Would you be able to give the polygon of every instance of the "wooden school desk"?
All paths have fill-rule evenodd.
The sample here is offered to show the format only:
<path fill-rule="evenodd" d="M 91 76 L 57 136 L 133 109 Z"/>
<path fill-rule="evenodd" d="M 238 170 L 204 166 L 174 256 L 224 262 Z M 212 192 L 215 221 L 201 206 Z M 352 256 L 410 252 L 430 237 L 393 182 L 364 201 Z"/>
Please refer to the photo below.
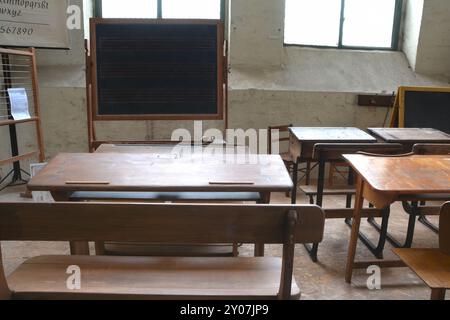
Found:
<path fill-rule="evenodd" d="M 386 142 L 393 143 L 401 143 L 404 147 L 404 152 L 410 152 L 414 144 L 423 143 L 431 143 L 435 144 L 444 143 L 450 143 L 450 135 L 441 131 L 435 129 L 429 128 L 368 128 L 368 131 L 376 137 Z"/>
<path fill-rule="evenodd" d="M 405 266 L 401 261 L 374 261 L 354 262 L 362 211 L 364 199 L 368 201 L 378 208 L 383 208 L 397 201 L 414 201 L 427 199 L 427 195 L 435 201 L 435 194 L 442 194 L 444 198 L 450 194 L 450 156 L 434 156 L 416 155 L 393 157 L 386 157 L 359 155 L 343 155 L 350 164 L 357 174 L 357 187 L 351 235 L 349 245 L 345 279 L 350 284 L 354 268 L 366 268 L 371 265 L 378 265 L 382 267 L 394 267 Z"/>
<path fill-rule="evenodd" d="M 290 134 L 290 152 L 294 162 L 293 177 L 294 186 L 292 194 L 292 204 L 296 203 L 298 172 L 298 167 L 300 163 L 313 160 L 313 153 L 314 145 L 318 143 L 375 143 L 376 139 L 362 130 L 354 127 L 294 127 L 289 128 Z"/>
<path fill-rule="evenodd" d="M 171 154 L 160 154 L 142 153 L 138 154 L 122 153 L 62 153 L 57 156 L 29 182 L 28 187 L 29 191 L 50 191 L 55 201 L 68 201 L 73 193 L 79 191 L 112 192 L 256 192 L 260 194 L 260 203 L 269 203 L 271 192 L 286 192 L 292 190 L 292 182 L 282 160 L 279 155 L 251 155 L 246 159 L 237 155 L 233 156 L 236 161 L 224 161 L 223 157 L 195 155 L 188 157 L 177 158 Z M 263 255 L 264 246 L 260 245 L 255 248 L 255 255 Z"/>

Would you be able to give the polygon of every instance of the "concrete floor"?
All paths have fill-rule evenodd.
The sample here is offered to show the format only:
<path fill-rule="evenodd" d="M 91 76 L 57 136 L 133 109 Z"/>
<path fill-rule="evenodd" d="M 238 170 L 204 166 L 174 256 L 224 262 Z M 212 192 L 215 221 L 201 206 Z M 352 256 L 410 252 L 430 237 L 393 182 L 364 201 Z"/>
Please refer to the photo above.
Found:
<path fill-rule="evenodd" d="M 357 300 L 366 299 L 384 299 L 388 300 L 403 299 L 428 299 L 430 292 L 427 286 L 412 272 L 407 268 L 386 269 L 382 270 L 381 275 L 382 286 L 381 290 L 368 290 L 366 284 L 369 275 L 363 270 L 355 271 L 351 286 L 344 281 L 345 262 L 350 231 L 342 219 L 326 221 L 325 235 L 319 249 L 319 263 L 312 263 L 303 246 L 297 246 L 295 261 L 295 277 L 302 291 L 302 299 L 308 300 L 327 299 Z M 2 246 L 5 271 L 8 275 L 24 260 L 33 256 L 45 254 L 69 254 L 69 247 L 66 243 L 20 242 L 3 242 Z M 393 205 L 389 227 L 389 231 L 399 239 L 404 239 L 407 223 L 407 216 L 398 204 Z M 438 236 L 418 222 L 414 239 L 414 247 L 438 247 Z M 3 191 L 0 195 L 0 201 L 25 201 L 20 198 L 21 187 L 15 187 Z M 324 206 L 344 206 L 345 202 L 344 197 L 325 197 Z M 358 246 L 357 259 L 375 259 L 370 253 L 360 242 Z M 271 245 L 266 247 L 266 255 L 275 256 L 281 256 L 281 246 Z M 273 194 L 272 203 L 289 203 L 289 199 L 282 194 Z M 253 245 L 244 245 L 240 250 L 241 256 L 248 256 L 253 254 Z M 361 228 L 375 240 L 377 233 L 364 221 Z M 390 245 L 386 243 L 385 258 L 395 258 Z M 308 203 L 306 198 L 300 195 L 298 201 L 300 203 Z M 437 224 L 437 219 L 433 217 L 430 220 Z M 449 299 L 450 294 L 446 294 Z"/>

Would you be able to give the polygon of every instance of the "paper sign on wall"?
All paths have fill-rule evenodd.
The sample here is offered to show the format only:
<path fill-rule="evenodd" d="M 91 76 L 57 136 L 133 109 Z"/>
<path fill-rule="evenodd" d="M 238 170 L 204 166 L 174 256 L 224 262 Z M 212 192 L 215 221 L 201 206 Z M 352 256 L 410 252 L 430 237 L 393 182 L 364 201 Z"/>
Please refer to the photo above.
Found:
<path fill-rule="evenodd" d="M 10 100 L 11 110 L 11 114 L 14 120 L 19 120 L 30 119 L 28 100 L 27 94 L 25 88 L 9 88 L 8 93 Z"/>
<path fill-rule="evenodd" d="M 22 0 L 18 1 L 12 0 L 0 0 L 0 46 L 6 46 L 29 47 L 54 48 L 69 48 L 69 38 L 67 24 L 67 12 L 68 4 L 67 0 Z"/>

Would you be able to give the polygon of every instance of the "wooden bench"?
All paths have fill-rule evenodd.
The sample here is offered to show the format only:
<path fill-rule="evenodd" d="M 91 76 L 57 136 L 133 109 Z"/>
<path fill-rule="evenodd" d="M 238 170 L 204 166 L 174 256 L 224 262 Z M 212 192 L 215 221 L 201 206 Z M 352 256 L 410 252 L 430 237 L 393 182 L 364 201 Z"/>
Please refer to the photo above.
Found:
<path fill-rule="evenodd" d="M 40 256 L 28 260 L 17 268 L 6 280 L 0 262 L 0 297 L 16 299 L 297 299 L 301 295 L 293 277 L 294 248 L 296 243 L 321 242 L 323 235 L 324 213 L 318 206 L 287 205 L 229 205 L 157 204 L 93 203 L 62 202 L 58 203 L 0 203 L 0 241 L 118 241 L 174 243 L 254 243 L 283 244 L 283 258 L 259 257 L 241 258 L 129 257 L 81 256 Z M 66 272 L 69 266 L 78 266 L 81 271 L 81 290 L 69 290 L 65 284 L 69 276 Z"/>
<path fill-rule="evenodd" d="M 421 249 L 413 248 L 403 249 L 397 248 L 393 250 L 407 266 L 413 270 L 431 289 L 431 299 L 436 300 L 444 300 L 445 296 L 446 290 L 450 289 L 450 202 L 447 202 L 442 208 L 440 216 L 439 249 Z"/>

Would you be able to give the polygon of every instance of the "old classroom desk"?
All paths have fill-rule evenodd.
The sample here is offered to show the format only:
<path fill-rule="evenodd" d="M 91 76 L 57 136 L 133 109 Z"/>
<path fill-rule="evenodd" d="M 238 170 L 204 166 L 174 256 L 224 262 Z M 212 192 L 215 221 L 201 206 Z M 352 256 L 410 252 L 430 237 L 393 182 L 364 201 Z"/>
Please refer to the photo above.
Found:
<path fill-rule="evenodd" d="M 90 154 L 86 153 L 63 153 L 58 155 L 28 183 L 28 190 L 33 191 L 50 191 L 55 201 L 68 201 L 72 193 L 79 191 L 112 192 L 117 191 L 126 192 L 260 192 L 260 203 L 270 203 L 270 192 L 286 192 L 292 190 L 292 182 L 280 155 L 249 155 L 249 159 L 241 155 L 230 156 L 234 161 L 225 161 L 224 157 L 206 156 L 195 154 L 190 157 L 177 158 L 171 154 L 136 153 L 99 153 Z M 264 245 L 255 247 L 255 255 L 263 255 Z"/>
<path fill-rule="evenodd" d="M 352 127 L 294 127 L 289 128 L 290 134 L 290 153 L 294 162 L 293 176 L 294 186 L 292 196 L 292 204 L 296 203 L 298 172 L 298 167 L 301 162 L 312 161 L 313 159 L 313 155 L 314 145 L 318 143 L 374 143 L 378 140 L 367 133 L 360 129 Z"/>
<path fill-rule="evenodd" d="M 396 201 L 416 201 L 419 195 L 422 200 L 428 195 L 442 194 L 446 195 L 450 194 L 450 155 L 446 156 L 415 155 L 400 157 L 384 157 L 360 155 L 343 155 L 350 164 L 357 174 L 357 188 L 353 218 L 352 230 L 349 245 L 345 279 L 350 284 L 354 268 L 365 268 L 371 265 L 378 265 L 382 267 L 400 267 L 405 265 L 399 261 L 374 261 L 354 262 L 361 218 L 361 212 L 364 200 L 370 201 L 376 208 L 384 208 Z"/>
<path fill-rule="evenodd" d="M 368 128 L 368 131 L 376 137 L 386 142 L 391 143 L 398 143 L 402 144 L 404 148 L 404 152 L 410 152 L 414 144 L 423 143 L 431 143 L 435 144 L 446 143 L 450 143 L 450 135 L 441 131 L 435 129 L 429 128 Z"/>

